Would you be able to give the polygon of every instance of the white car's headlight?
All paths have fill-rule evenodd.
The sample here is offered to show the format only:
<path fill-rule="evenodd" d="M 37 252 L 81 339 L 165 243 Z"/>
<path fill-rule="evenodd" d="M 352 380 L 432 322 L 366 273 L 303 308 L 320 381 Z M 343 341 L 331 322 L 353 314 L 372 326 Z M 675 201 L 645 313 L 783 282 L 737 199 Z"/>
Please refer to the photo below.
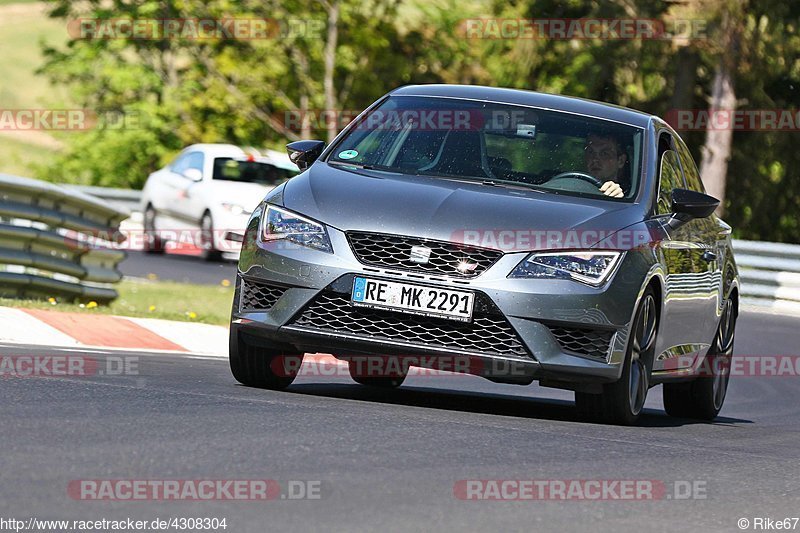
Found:
<path fill-rule="evenodd" d="M 576 251 L 574 252 L 562 252 L 532 253 L 513 270 L 509 277 L 518 278 L 570 279 L 594 286 L 601 286 L 614 271 L 624 252 L 608 251 Z"/>
<path fill-rule="evenodd" d="M 262 241 L 266 242 L 280 240 L 285 240 L 297 244 L 326 252 L 333 253 L 332 247 L 325 227 L 321 224 L 285 209 L 267 204 L 262 215 L 261 234 Z"/>
<path fill-rule="evenodd" d="M 229 212 L 234 215 L 250 214 L 243 206 L 238 204 L 222 202 L 221 204 L 223 208 L 224 208 Z"/>

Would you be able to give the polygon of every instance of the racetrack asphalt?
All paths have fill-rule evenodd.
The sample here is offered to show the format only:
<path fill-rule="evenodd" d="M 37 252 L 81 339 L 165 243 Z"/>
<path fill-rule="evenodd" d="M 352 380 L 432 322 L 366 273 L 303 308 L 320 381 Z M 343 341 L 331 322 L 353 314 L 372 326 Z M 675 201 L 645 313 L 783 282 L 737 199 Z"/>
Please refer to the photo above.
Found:
<path fill-rule="evenodd" d="M 218 285 L 223 280 L 234 281 L 236 270 L 236 262 L 231 260 L 215 261 L 206 261 L 197 255 L 168 253 L 157 255 L 135 250 L 129 250 L 125 259 L 119 264 L 118 268 L 124 276 L 142 278 L 147 278 L 154 274 L 158 280 L 213 285 Z"/>
<path fill-rule="evenodd" d="M 332 530 L 446 531 L 739 531 L 738 519 L 769 518 L 798 517 L 800 508 L 800 376 L 733 376 L 722 415 L 712 424 L 667 417 L 662 409 L 660 388 L 652 388 L 640 427 L 617 427 L 581 422 L 574 411 L 571 393 L 532 386 L 497 385 L 471 376 L 415 376 L 397 391 L 380 391 L 357 385 L 346 376 L 301 376 L 285 393 L 241 387 L 231 376 L 225 359 L 187 355 L 0 345 L 0 356 L 84 356 L 97 360 L 101 372 L 86 377 L 0 377 L 0 456 L 1 460 L 0 517 L 83 520 L 194 517 L 226 518 L 228 532 Z M 253 501 L 81 501 L 66 491 L 71 481 L 87 479 L 184 480 L 270 479 L 278 481 L 285 496 L 289 481 L 320 483 L 320 499 Z M 666 495 L 656 500 L 464 501 L 453 496 L 457 481 L 474 479 L 513 480 L 651 480 L 666 488 Z M 735 357 L 800 355 L 799 319 L 746 312 L 740 318 Z M 102 369 L 118 368 L 121 361 L 133 364 L 125 375 L 110 375 Z M 694 486 L 690 499 L 677 499 L 676 487 Z"/>

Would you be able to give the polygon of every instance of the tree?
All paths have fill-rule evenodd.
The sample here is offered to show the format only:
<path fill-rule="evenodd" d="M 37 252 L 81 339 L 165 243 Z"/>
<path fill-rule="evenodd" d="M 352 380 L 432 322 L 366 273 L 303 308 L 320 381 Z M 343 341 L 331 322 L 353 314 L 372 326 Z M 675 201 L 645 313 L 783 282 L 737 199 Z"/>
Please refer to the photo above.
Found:
<path fill-rule="evenodd" d="M 726 2 L 721 5 L 721 20 L 718 36 L 721 45 L 716 54 L 716 64 L 709 104 L 709 115 L 713 116 L 717 112 L 728 114 L 734 113 L 737 107 L 735 86 L 736 66 L 738 61 L 743 29 L 746 2 Z M 729 161 L 732 150 L 733 128 L 718 128 L 713 119 L 708 124 L 705 143 L 702 150 L 702 159 L 700 171 L 707 192 L 721 201 L 717 211 L 718 215 L 723 215 Z"/>
<path fill-rule="evenodd" d="M 78 103 L 99 113 L 134 114 L 142 118 L 135 133 L 124 128 L 95 130 L 70 136 L 67 149 L 51 168 L 41 170 L 45 178 L 96 184 L 140 187 L 147 175 L 183 146 L 196 142 L 225 142 L 257 146 L 272 145 L 322 132 L 330 141 L 343 123 L 336 120 L 321 120 L 323 111 L 336 116 L 346 110 L 363 108 L 390 87 L 406 83 L 413 68 L 405 59 L 396 24 L 397 0 L 287 0 L 282 2 L 171 0 L 128 3 L 118 0 L 108 3 L 96 0 L 76 4 L 67 0 L 51 0 L 50 16 L 71 21 L 82 19 L 108 21 L 123 19 L 172 20 L 221 20 L 234 18 L 273 21 L 276 30 L 269 38 L 241 39 L 226 37 L 199 39 L 177 35 L 143 39 L 125 35 L 114 39 L 72 39 L 65 50 L 46 49 L 46 61 L 41 71 L 55 82 L 70 86 Z M 286 117 L 298 113 L 304 120 L 298 129 Z"/>
<path fill-rule="evenodd" d="M 673 109 L 800 109 L 800 3 L 781 0 L 680 0 L 613 0 L 602 4 L 591 0 L 477 0 L 470 2 L 451 0 L 144 0 L 132 4 L 121 0 L 50 0 L 51 16 L 71 20 L 79 18 L 257 18 L 273 20 L 281 30 L 269 39 L 73 39 L 64 50 L 48 50 L 42 72 L 73 89 L 73 99 L 103 116 L 125 114 L 140 117 L 138 130 L 108 127 L 70 136 L 64 153 L 53 167 L 42 170 L 43 177 L 109 185 L 141 186 L 145 176 L 186 144 L 203 141 L 274 147 L 296 138 L 332 138 L 345 121 L 323 120 L 319 110 L 350 117 L 389 90 L 410 83 L 463 83 L 513 87 L 597 99 L 665 116 Z M 737 236 L 800 242 L 800 157 L 798 131 L 679 131 L 700 163 L 708 191 L 724 200 L 722 207 Z M 476 38 L 465 33 L 465 19 L 643 19 L 663 21 L 667 27 L 679 20 L 703 23 L 708 38 L 565 39 L 551 38 Z M 286 31 L 292 22 L 307 22 L 306 31 Z"/>

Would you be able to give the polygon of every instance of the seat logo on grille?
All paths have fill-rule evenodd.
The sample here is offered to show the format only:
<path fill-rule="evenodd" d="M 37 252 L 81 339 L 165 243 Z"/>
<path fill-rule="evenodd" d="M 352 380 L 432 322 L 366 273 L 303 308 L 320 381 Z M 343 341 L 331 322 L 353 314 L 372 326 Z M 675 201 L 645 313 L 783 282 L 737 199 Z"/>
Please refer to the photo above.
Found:
<path fill-rule="evenodd" d="M 412 246 L 409 258 L 411 262 L 421 264 L 426 264 L 429 262 L 432 250 L 429 248 L 422 246 Z"/>

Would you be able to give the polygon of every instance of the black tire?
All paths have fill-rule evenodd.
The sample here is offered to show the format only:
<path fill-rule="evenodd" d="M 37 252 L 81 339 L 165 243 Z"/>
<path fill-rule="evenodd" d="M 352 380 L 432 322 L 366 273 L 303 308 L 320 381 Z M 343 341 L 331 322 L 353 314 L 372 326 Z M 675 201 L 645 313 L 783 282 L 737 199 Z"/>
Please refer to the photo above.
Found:
<path fill-rule="evenodd" d="M 663 399 L 665 410 L 668 415 L 675 417 L 710 421 L 717 417 L 724 403 L 730 376 L 730 368 L 733 351 L 737 313 L 736 305 L 731 299 L 726 300 L 714 340 L 706 358 L 701 367 L 701 376 L 689 382 L 663 384 Z"/>
<path fill-rule="evenodd" d="M 602 394 L 596 394 L 580 392 L 575 393 L 576 407 L 582 418 L 594 422 L 602 422 L 623 425 L 632 425 L 637 422 L 643 408 L 649 388 L 650 375 L 658 330 L 658 313 L 655 296 L 652 289 L 647 288 L 637 308 L 630 334 L 622 375 L 618 381 L 604 385 Z"/>
<path fill-rule="evenodd" d="M 367 386 L 382 388 L 396 388 L 401 386 L 407 375 L 406 371 L 398 372 L 392 372 L 387 375 L 364 375 L 364 365 L 368 358 L 360 358 L 357 360 L 352 360 L 348 361 L 348 367 L 351 378 L 357 383 Z"/>
<path fill-rule="evenodd" d="M 282 350 L 261 346 L 251 345 L 243 341 L 238 333 L 232 330 L 230 339 L 229 360 L 231 372 L 236 380 L 246 386 L 275 390 L 284 390 L 295 380 L 303 360 L 304 354 L 286 353 Z"/>
<path fill-rule="evenodd" d="M 148 205 L 143 216 L 144 217 L 143 224 L 145 234 L 144 243 L 144 252 L 151 254 L 164 254 L 164 241 L 158 236 L 155 224 L 156 216 L 154 208 L 150 205 Z"/>
<path fill-rule="evenodd" d="M 206 211 L 201 220 L 201 230 L 200 234 L 201 238 L 201 247 L 203 251 L 203 257 L 206 261 L 213 262 L 218 262 L 222 260 L 222 252 L 215 248 L 214 239 L 214 227 L 212 218 L 210 212 Z"/>

